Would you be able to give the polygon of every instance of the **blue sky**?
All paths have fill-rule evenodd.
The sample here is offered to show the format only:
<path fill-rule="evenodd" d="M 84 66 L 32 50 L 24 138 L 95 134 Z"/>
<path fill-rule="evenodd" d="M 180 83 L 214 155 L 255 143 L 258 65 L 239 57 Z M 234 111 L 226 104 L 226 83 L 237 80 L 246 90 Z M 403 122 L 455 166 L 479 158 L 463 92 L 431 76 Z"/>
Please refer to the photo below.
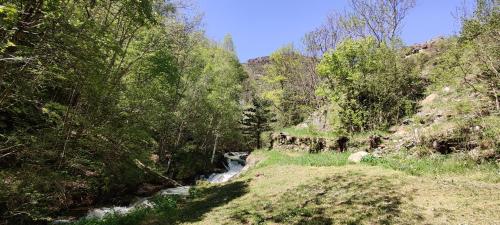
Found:
<path fill-rule="evenodd" d="M 329 12 L 335 10 L 342 11 L 348 7 L 348 0 L 197 0 L 197 6 L 204 15 L 204 28 L 208 37 L 220 42 L 227 33 L 232 35 L 240 61 L 245 62 L 249 59 L 270 54 L 275 50 L 289 43 L 299 44 L 303 35 L 322 24 Z M 406 18 L 402 36 L 405 43 L 410 44 L 423 42 L 437 36 L 445 36 L 455 34 L 459 28 L 452 14 L 464 0 L 417 0 L 417 5 Z"/>

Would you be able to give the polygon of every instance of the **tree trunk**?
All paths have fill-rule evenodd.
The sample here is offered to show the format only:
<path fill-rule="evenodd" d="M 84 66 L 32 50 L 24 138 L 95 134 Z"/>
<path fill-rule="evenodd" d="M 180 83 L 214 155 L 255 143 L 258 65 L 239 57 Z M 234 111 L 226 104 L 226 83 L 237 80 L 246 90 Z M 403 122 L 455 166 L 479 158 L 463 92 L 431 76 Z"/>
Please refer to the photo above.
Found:
<path fill-rule="evenodd" d="M 134 159 L 134 161 L 137 167 L 144 170 L 149 173 L 158 177 L 162 179 L 168 183 L 172 184 L 178 187 L 182 185 L 176 181 L 157 172 L 153 169 L 149 167 L 137 159 Z"/>
<path fill-rule="evenodd" d="M 159 144 L 158 149 L 158 153 L 160 162 L 163 163 L 166 161 L 166 139 L 164 134 L 162 133 L 160 136 Z"/>
<path fill-rule="evenodd" d="M 260 133 L 257 133 L 256 140 L 257 138 L 257 148 L 260 149 L 261 147 Z"/>
<path fill-rule="evenodd" d="M 218 141 L 219 135 L 220 134 L 216 133 L 214 146 L 213 149 L 211 159 L 211 163 L 213 164 L 215 159 L 215 155 Z"/>

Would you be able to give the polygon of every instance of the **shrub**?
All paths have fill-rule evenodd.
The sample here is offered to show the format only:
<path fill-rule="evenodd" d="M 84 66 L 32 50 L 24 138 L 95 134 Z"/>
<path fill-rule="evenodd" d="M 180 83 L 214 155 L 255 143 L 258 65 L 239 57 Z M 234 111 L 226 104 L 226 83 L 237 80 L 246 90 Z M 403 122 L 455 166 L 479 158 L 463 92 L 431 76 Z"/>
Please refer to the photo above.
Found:
<path fill-rule="evenodd" d="M 423 80 L 418 76 L 416 67 L 410 60 L 405 61 L 399 51 L 382 44 L 378 44 L 372 37 L 359 40 L 345 40 L 334 52 L 325 54 L 317 69 L 320 75 L 326 79 L 317 93 L 324 93 L 335 103 L 339 105 L 339 115 L 341 123 L 348 131 L 361 131 L 369 129 L 386 128 L 398 122 L 407 115 L 413 114 L 416 110 L 416 103 L 423 95 L 425 84 Z"/>

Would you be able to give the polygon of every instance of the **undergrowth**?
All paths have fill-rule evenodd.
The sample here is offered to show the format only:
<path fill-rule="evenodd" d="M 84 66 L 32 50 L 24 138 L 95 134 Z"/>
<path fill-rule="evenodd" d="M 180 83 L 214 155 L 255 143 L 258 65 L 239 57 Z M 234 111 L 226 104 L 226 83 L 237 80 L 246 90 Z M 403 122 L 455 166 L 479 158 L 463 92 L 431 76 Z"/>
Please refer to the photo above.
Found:
<path fill-rule="evenodd" d="M 289 135 L 297 137 L 317 137 L 330 138 L 334 139 L 340 135 L 336 132 L 330 131 L 321 131 L 311 127 L 302 128 L 294 127 L 287 127 L 289 128 L 284 128 L 280 131 Z"/>

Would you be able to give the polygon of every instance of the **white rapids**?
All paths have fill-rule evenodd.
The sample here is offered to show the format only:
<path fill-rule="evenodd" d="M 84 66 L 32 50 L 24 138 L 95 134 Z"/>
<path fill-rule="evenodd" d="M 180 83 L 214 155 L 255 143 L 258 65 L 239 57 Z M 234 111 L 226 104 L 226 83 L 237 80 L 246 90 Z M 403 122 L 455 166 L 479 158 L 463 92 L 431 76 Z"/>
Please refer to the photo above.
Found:
<path fill-rule="evenodd" d="M 227 165 L 225 165 L 227 171 L 223 173 L 214 173 L 209 176 L 207 180 L 208 182 L 213 183 L 221 183 L 226 182 L 232 178 L 240 173 L 244 167 L 245 159 L 248 155 L 248 153 L 242 152 L 232 152 L 224 154 L 224 156 L 227 160 Z"/>
<path fill-rule="evenodd" d="M 249 155 L 245 152 L 230 152 L 223 155 L 227 160 L 227 165 L 225 165 L 227 171 L 222 173 L 214 173 L 208 176 L 207 181 L 211 183 L 221 183 L 229 181 L 232 178 L 240 173 L 244 167 L 246 157 Z M 154 196 L 150 197 L 142 198 L 133 203 L 129 206 L 120 206 L 106 207 L 94 209 L 90 210 L 84 218 L 91 219 L 100 219 L 110 214 L 116 214 L 123 215 L 127 214 L 132 211 L 139 208 L 153 208 L 155 204 L 149 200 Z M 156 195 L 166 196 L 167 195 L 177 195 L 188 196 L 191 186 L 180 186 L 182 187 L 170 188 L 159 191 Z"/>

